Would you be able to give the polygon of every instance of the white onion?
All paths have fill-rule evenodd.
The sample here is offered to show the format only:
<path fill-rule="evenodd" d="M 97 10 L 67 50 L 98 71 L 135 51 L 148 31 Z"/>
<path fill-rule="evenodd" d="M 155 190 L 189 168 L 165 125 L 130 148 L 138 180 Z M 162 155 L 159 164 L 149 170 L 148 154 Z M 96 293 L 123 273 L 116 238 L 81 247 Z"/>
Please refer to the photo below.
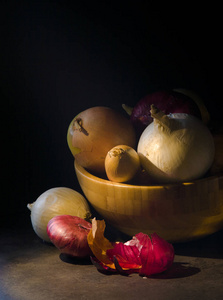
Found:
<path fill-rule="evenodd" d="M 64 187 L 56 187 L 46 191 L 38 197 L 36 201 L 31 204 L 27 205 L 31 212 L 31 221 L 33 228 L 35 232 L 39 237 L 45 241 L 50 242 L 49 237 L 47 233 L 47 225 L 50 220 L 54 217 L 60 215 L 64 215 L 68 214 L 70 215 L 79 217 L 84 219 L 90 216 L 90 209 L 86 199 L 82 195 L 76 191 L 72 189 Z"/>
<path fill-rule="evenodd" d="M 207 126 L 197 118 L 191 115 L 180 113 L 172 114 L 167 116 L 152 105 L 151 111 L 154 121 L 145 129 L 140 138 L 138 145 L 137 151 L 140 157 L 141 163 L 150 176 L 154 178 L 159 182 L 164 182 L 168 183 L 177 182 L 188 181 L 200 178 L 208 171 L 212 164 L 214 157 L 215 150 L 213 138 Z"/>

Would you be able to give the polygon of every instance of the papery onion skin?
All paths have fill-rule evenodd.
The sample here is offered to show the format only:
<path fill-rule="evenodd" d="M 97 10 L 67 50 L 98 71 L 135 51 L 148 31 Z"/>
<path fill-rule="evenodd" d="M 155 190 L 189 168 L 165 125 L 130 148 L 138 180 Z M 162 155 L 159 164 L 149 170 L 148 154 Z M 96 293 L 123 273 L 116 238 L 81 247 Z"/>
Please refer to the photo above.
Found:
<path fill-rule="evenodd" d="M 155 233 L 151 234 L 151 239 L 148 235 L 141 232 L 137 234 L 130 240 L 125 243 L 120 242 L 112 243 L 104 237 L 105 224 L 104 220 L 96 220 L 95 217 L 92 221 L 92 229 L 88 235 L 88 243 L 94 255 L 92 258 L 92 262 L 100 272 L 109 273 L 117 272 L 123 275 L 128 275 L 136 272 L 143 276 L 149 277 L 150 275 L 160 273 L 168 269 L 172 264 L 174 260 L 174 249 L 172 245 L 160 237 Z"/>
<path fill-rule="evenodd" d="M 169 243 L 163 239 L 155 233 L 151 234 L 151 237 L 141 232 L 136 234 L 133 238 L 124 244 L 122 243 L 117 243 L 113 249 L 106 250 L 106 252 L 110 259 L 115 261 L 116 269 L 118 269 L 118 272 L 125 274 L 129 274 L 134 272 L 138 272 L 140 276 L 144 276 L 148 277 L 152 275 L 161 273 L 165 271 L 170 268 L 173 263 L 175 255 L 173 245 Z"/>
<path fill-rule="evenodd" d="M 134 148 L 136 147 L 136 135 L 135 130 L 129 119 L 127 118 L 119 112 L 109 107 L 98 106 L 96 107 L 92 107 L 78 114 L 70 124 L 67 134 L 67 139 L 69 147 L 77 162 L 89 171 L 97 175 L 105 173 L 104 161 L 108 151 L 116 145 L 124 144 Z"/>
<path fill-rule="evenodd" d="M 78 192 L 72 189 L 65 187 L 56 187 L 46 191 L 39 196 L 36 201 L 32 203 L 27 205 L 31 212 L 31 220 L 32 226 L 36 234 L 42 239 L 47 242 L 51 242 L 47 233 L 47 225 L 50 220 L 55 216 L 59 215 L 68 214 L 84 218 L 91 215 L 90 208 L 86 199 Z"/>
<path fill-rule="evenodd" d="M 171 183 L 195 180 L 204 176 L 211 166 L 213 162 L 215 150 L 213 137 L 207 126 L 203 124 L 201 120 L 191 115 L 179 113 L 168 115 L 169 120 L 174 120 L 176 128 L 172 128 L 169 132 L 158 122 L 153 122 L 145 129 L 140 138 L 137 150 L 142 164 L 147 173 L 159 183 Z"/>
<path fill-rule="evenodd" d="M 81 218 L 75 216 L 65 215 L 60 215 L 52 218 L 49 222 L 47 226 L 47 233 L 52 243 L 58 248 L 61 253 L 76 257 L 82 258 L 89 257 L 93 254 L 88 244 L 87 236 L 90 231 L 92 227 L 91 223 Z"/>
<path fill-rule="evenodd" d="M 106 253 L 108 255 L 109 259 L 113 261 L 113 258 L 116 257 L 117 261 L 118 259 L 119 265 L 123 268 L 130 269 L 134 269 L 139 270 L 141 267 L 141 263 L 140 254 L 141 248 L 138 248 L 138 245 L 132 245 L 130 246 L 126 244 L 120 243 L 116 243 L 115 245 L 114 243 L 114 248 L 110 249 L 107 250 Z"/>
<path fill-rule="evenodd" d="M 108 178 L 110 181 L 119 182 L 128 182 L 134 178 L 139 171 L 140 169 L 140 159 L 137 152 L 131 147 L 126 145 L 120 145 L 113 147 L 107 154 L 105 160 L 105 168 L 106 174 Z"/>
<path fill-rule="evenodd" d="M 153 104 L 166 114 L 175 113 L 184 113 L 193 115 L 201 119 L 201 114 L 199 109 L 196 103 L 189 97 L 184 93 L 184 94 L 177 91 L 169 90 L 160 90 L 162 91 L 157 91 L 149 94 L 144 97 L 140 100 L 138 102 L 134 107 L 131 114 L 130 119 L 135 128 L 139 137 L 143 131 L 153 120 L 150 113 L 150 108 L 152 104 Z"/>
<path fill-rule="evenodd" d="M 170 268 L 174 260 L 175 255 L 173 246 L 165 240 L 160 237 L 155 233 L 151 234 L 151 239 L 147 234 L 140 233 L 135 236 L 139 241 L 142 246 L 140 253 L 140 257 L 142 266 L 139 273 L 140 276 L 145 276 L 149 277 L 150 275 L 162 273 L 163 272 Z"/>

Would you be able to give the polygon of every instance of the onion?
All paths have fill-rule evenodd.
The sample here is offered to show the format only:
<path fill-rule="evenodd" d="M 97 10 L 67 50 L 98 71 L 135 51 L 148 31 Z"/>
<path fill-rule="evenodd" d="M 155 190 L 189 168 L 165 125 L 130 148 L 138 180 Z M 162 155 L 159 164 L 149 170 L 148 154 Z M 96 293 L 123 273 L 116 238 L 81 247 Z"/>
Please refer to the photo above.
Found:
<path fill-rule="evenodd" d="M 126 145 L 120 145 L 113 147 L 107 154 L 105 160 L 105 166 L 106 174 L 109 180 L 116 182 L 127 182 L 134 178 L 136 174 L 140 169 L 140 160 L 138 154 L 133 148 Z"/>
<path fill-rule="evenodd" d="M 110 149 L 117 145 L 124 144 L 134 148 L 136 147 L 136 138 L 135 131 L 130 121 L 120 113 L 111 108 L 98 106 L 87 109 L 74 118 L 68 129 L 67 138 L 69 147 L 77 162 L 89 171 L 98 174 L 105 173 L 105 157 Z"/>
<path fill-rule="evenodd" d="M 179 89 L 181 90 L 161 91 L 157 91 L 147 95 L 140 100 L 131 111 L 125 104 L 123 107 L 130 115 L 130 119 L 137 132 L 139 137 L 143 131 L 153 120 L 150 113 L 150 108 L 153 103 L 155 106 L 166 114 L 175 113 L 185 113 L 193 115 L 199 118 L 202 118 L 201 112 L 200 108 L 202 108 L 202 114 L 204 110 L 203 107 L 205 107 L 201 99 L 199 97 L 199 107 L 198 104 L 198 96 L 194 96 L 191 92 L 187 94 L 185 89 Z M 204 112 L 207 113 L 207 110 Z"/>
<path fill-rule="evenodd" d="M 90 217 L 90 209 L 86 199 L 79 193 L 69 188 L 63 187 L 56 187 L 58 188 L 53 188 L 46 191 L 38 197 L 36 201 L 31 204 L 27 205 L 31 212 L 31 220 L 32 226 L 35 232 L 39 237 L 45 241 L 50 242 L 47 232 L 47 225 L 50 220 L 55 216 L 60 215 L 67 214 L 80 217 L 84 219 Z"/>
<path fill-rule="evenodd" d="M 203 176 L 208 171 L 212 164 L 214 157 L 215 150 L 213 137 L 206 125 L 199 119 L 191 115 L 179 113 L 173 114 L 167 116 L 152 105 L 151 108 L 151 114 L 154 120 L 144 131 L 141 136 L 139 141 L 137 150 L 140 157 L 141 163 L 149 175 L 160 182 L 178 182 L 194 180 Z"/>
<path fill-rule="evenodd" d="M 81 218 L 75 216 L 67 215 L 60 215 L 52 218 L 49 222 L 47 226 L 47 233 L 52 243 L 59 249 L 61 253 L 70 255 L 76 257 L 84 258 L 85 257 L 89 257 L 92 253 L 87 240 L 87 236 L 90 231 L 92 227 L 91 223 Z"/>

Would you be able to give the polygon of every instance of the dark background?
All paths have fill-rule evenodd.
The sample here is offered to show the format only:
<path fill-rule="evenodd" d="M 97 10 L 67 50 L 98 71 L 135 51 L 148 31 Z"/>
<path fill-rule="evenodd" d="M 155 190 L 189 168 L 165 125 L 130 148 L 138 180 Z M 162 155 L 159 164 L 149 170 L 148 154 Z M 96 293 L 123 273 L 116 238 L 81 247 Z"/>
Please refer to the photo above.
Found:
<path fill-rule="evenodd" d="M 48 188 L 63 186 L 79 189 L 73 167 L 73 158 L 67 146 L 66 135 L 69 124 L 75 115 L 84 109 L 97 105 L 106 105 L 122 111 L 121 103 L 133 105 L 142 97 L 148 93 L 158 89 L 182 87 L 194 90 L 202 96 L 213 118 L 221 118 L 219 99 L 222 100 L 219 81 L 221 77 L 220 56 L 221 33 L 220 28 L 220 7 L 203 3 L 198 8 L 189 2 L 177 1 L 173 6 L 168 0 L 165 4 L 156 1 L 106 1 L 56 1 L 0 1 L 0 18 L 1 22 L 0 67 L 1 131 L 1 205 L 0 216 L 1 222 L 11 222 L 24 215 L 30 215 L 26 205 L 32 202 Z"/>

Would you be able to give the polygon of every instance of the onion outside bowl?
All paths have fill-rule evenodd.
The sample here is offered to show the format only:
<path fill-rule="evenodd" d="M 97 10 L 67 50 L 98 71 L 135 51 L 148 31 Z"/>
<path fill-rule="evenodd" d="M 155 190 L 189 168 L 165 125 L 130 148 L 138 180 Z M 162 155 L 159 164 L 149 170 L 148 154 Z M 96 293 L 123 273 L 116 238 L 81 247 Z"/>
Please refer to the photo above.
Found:
<path fill-rule="evenodd" d="M 223 174 L 216 176 L 209 177 L 190 182 L 178 184 L 169 184 L 161 186 L 142 186 L 118 183 L 102 179 L 91 174 L 82 167 L 75 161 L 75 171 L 81 188 L 87 199 L 104 220 L 120 231 L 128 235 L 132 236 L 140 232 L 150 235 L 155 232 L 161 237 L 172 243 L 189 241 L 207 236 L 223 228 Z"/>

